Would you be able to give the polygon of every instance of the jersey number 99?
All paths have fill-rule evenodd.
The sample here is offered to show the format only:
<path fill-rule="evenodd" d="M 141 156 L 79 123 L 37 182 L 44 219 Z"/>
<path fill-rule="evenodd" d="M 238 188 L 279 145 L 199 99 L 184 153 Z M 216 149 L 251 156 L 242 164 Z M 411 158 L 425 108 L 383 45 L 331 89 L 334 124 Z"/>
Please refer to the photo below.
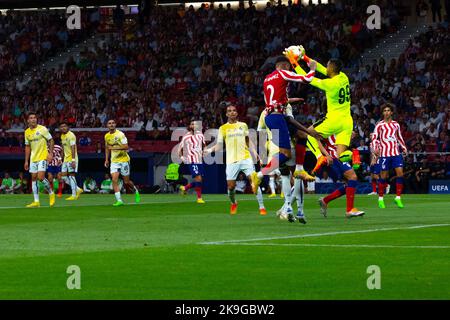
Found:
<path fill-rule="evenodd" d="M 339 93 L 339 104 L 343 104 L 345 102 L 350 102 L 350 89 L 348 84 L 344 89 L 344 87 L 340 88 Z"/>

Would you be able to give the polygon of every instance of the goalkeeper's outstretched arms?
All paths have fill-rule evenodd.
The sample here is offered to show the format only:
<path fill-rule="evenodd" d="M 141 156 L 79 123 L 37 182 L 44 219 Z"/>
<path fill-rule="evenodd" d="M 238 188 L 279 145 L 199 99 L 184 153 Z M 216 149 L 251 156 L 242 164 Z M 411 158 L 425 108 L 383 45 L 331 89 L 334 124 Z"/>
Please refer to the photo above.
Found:
<path fill-rule="evenodd" d="M 324 75 L 328 75 L 327 72 L 327 68 L 318 62 L 314 60 L 309 57 L 306 55 L 304 47 L 300 45 L 301 46 L 289 46 L 291 47 L 285 49 L 283 53 L 290 61 L 294 68 L 297 73 L 303 75 L 307 73 L 302 69 L 298 63 L 299 60 L 303 60 L 307 63 L 308 67 L 311 67 L 310 63 L 313 61 L 317 62 L 317 66 L 316 71 Z"/>

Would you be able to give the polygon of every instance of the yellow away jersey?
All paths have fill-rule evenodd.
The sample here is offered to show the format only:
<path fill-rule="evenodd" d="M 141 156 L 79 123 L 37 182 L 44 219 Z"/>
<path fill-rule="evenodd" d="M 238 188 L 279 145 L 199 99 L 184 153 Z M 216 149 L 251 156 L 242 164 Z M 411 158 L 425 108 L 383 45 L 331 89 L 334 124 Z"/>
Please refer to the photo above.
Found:
<path fill-rule="evenodd" d="M 47 160 L 48 152 L 47 146 L 47 142 L 52 139 L 52 137 L 47 128 L 41 125 L 37 125 L 37 127 L 33 129 L 29 128 L 25 130 L 25 145 L 30 146 L 31 152 L 30 158 L 30 162 L 38 162 L 43 160 Z"/>
<path fill-rule="evenodd" d="M 246 137 L 248 137 L 249 132 L 247 124 L 243 122 L 237 122 L 232 124 L 228 123 L 222 125 L 219 129 L 218 138 L 217 142 L 221 144 L 225 142 L 226 150 L 226 163 L 229 164 L 237 162 L 246 159 L 250 158 L 250 153 L 248 147 L 246 143 Z"/>
<path fill-rule="evenodd" d="M 64 162 L 72 162 L 72 160 L 78 161 L 78 155 L 76 143 L 77 142 L 75 134 L 71 131 L 69 131 L 65 134 L 61 134 L 61 142 L 63 146 L 64 152 Z M 72 146 L 75 146 L 75 153 L 76 151 L 75 157 L 73 157 L 72 150 Z"/>
<path fill-rule="evenodd" d="M 127 139 L 124 133 L 119 130 L 116 129 L 114 133 L 109 133 L 109 132 L 105 134 L 105 145 L 114 146 L 122 146 L 128 144 L 128 143 Z M 129 162 L 130 158 L 127 151 L 123 150 L 111 150 L 111 162 L 116 163 Z"/>

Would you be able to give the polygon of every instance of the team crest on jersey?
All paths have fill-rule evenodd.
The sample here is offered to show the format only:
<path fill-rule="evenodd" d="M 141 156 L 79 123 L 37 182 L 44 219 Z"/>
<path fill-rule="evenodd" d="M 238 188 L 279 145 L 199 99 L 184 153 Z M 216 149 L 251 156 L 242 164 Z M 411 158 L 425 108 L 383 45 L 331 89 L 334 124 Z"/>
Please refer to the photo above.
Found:
<path fill-rule="evenodd" d="M 38 131 L 37 130 L 36 135 L 40 135 L 40 132 Z"/>

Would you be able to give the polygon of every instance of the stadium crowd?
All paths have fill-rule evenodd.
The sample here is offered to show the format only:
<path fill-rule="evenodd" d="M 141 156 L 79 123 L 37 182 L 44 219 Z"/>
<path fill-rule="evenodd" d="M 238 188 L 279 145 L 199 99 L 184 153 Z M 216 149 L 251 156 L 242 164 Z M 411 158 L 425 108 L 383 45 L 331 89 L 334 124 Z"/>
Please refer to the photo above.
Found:
<path fill-rule="evenodd" d="M 357 136 L 354 141 L 367 165 L 370 134 L 380 117 L 380 105 L 388 100 L 397 106 L 395 118 L 400 122 L 409 149 L 414 152 L 449 152 L 450 109 L 449 74 L 449 34 L 448 23 L 444 23 L 411 40 L 407 49 L 397 60 L 387 61 L 381 58 L 359 71 L 360 57 L 365 48 L 373 46 L 377 39 L 397 30 L 402 18 L 397 11 L 395 1 L 390 1 L 382 8 L 384 12 L 381 30 L 369 32 L 365 25 L 365 7 L 354 8 L 350 5 L 268 5 L 262 12 L 253 8 L 233 10 L 222 6 L 207 8 L 203 6 L 198 10 L 157 6 L 141 24 L 136 20 L 116 33 L 103 35 L 95 47 L 83 49 L 79 57 L 74 57 L 57 69 L 47 70 L 36 69 L 27 82 L 22 78 L 14 82 L 3 82 L 0 86 L 1 121 L 0 146 L 23 146 L 23 135 L 4 131 L 8 129 L 25 129 L 25 113 L 30 110 L 37 111 L 43 124 L 53 130 L 63 118 L 75 127 L 92 128 L 104 127 L 108 117 L 115 117 L 119 127 L 129 127 L 137 130 L 136 140 L 169 140 L 171 127 L 185 126 L 192 117 L 201 119 L 205 128 L 217 128 L 225 121 L 223 109 L 230 103 L 237 105 L 242 120 L 254 128 L 264 105 L 261 90 L 264 76 L 272 70 L 275 58 L 288 46 L 295 43 L 304 45 L 308 54 L 324 64 L 329 58 L 341 58 L 351 79 L 352 107 Z M 21 70 L 22 65 L 17 62 L 21 54 L 20 45 L 31 31 L 40 35 L 34 46 L 40 46 L 41 50 L 28 49 L 26 61 L 28 66 L 47 57 L 42 45 L 47 39 L 53 39 L 52 48 L 61 48 L 78 39 L 61 35 L 60 24 L 53 22 L 55 18 L 25 13 L 17 18 L 0 17 L 0 22 L 8 27 L 0 36 L 11 38 L 0 49 L 0 70 L 7 70 L 5 78 Z M 291 89 L 292 95 L 306 99 L 297 109 L 296 118 L 302 122 L 311 124 L 321 116 L 325 104 L 323 95 L 309 86 L 300 85 Z M 433 162 L 446 167 L 446 158 L 413 154 L 408 160 L 415 166 L 422 166 L 411 172 L 417 180 Z M 83 143 L 96 145 L 100 143 L 83 136 Z M 36 28 L 41 20 L 52 28 Z M 362 166 L 363 176 L 368 175 L 367 166 Z M 14 30 L 23 30 L 13 37 Z"/>

